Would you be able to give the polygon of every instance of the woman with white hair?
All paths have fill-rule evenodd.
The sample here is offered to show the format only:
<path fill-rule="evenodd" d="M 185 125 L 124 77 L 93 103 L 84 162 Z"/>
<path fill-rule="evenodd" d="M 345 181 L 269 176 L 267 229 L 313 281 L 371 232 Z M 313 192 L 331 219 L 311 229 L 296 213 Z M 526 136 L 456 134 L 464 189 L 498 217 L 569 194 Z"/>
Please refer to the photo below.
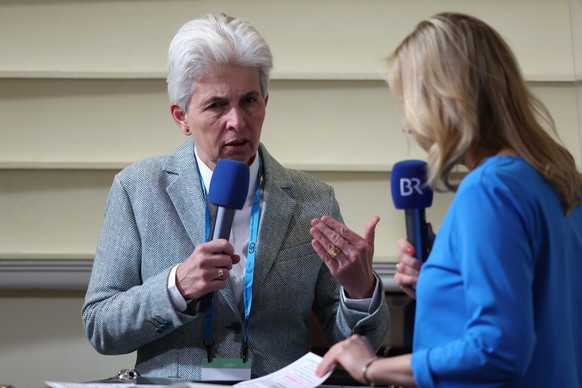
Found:
<path fill-rule="evenodd" d="M 373 249 L 366 239 L 353 235 L 353 242 L 361 245 L 357 250 L 328 252 L 326 259 L 343 262 L 341 267 L 324 262 L 312 247 L 310 231 L 312 220 L 325 215 L 342 219 L 332 188 L 307 174 L 282 167 L 259 141 L 268 101 L 269 72 L 272 66 L 272 54 L 266 42 L 248 22 L 221 14 L 207 16 L 187 23 L 177 32 L 170 45 L 168 61 L 168 90 L 172 117 L 188 141 L 172 153 L 136 162 L 116 175 L 107 202 L 104 225 L 97 249 L 91 278 L 82 312 L 85 329 L 91 343 L 102 354 L 122 354 L 137 351 L 136 371 L 142 376 L 183 380 L 243 380 L 268 374 L 289 364 L 311 350 L 310 313 L 316 316 L 329 343 L 339 342 L 356 332 L 364 334 L 379 349 L 388 327 L 388 314 L 381 281 L 374 273 L 367 252 Z M 243 208 L 235 212 L 230 239 L 210 237 L 214 209 L 207 203 L 207 193 L 214 169 L 221 158 L 235 160 L 249 165 L 250 177 Z"/>

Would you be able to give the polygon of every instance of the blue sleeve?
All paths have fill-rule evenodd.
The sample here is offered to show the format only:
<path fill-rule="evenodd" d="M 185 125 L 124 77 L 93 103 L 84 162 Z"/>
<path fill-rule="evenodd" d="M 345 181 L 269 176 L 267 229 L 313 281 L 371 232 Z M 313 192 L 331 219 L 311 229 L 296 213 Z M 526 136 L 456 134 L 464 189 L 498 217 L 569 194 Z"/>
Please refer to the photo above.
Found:
<path fill-rule="evenodd" d="M 492 179 L 473 180 L 458 192 L 451 210 L 454 221 L 450 244 L 452 255 L 451 259 L 456 261 L 463 286 L 466 322 L 463 335 L 445 345 L 424 350 L 413 356 L 412 367 L 419 386 L 432 386 L 439 381 L 455 382 L 478 381 L 484 385 L 490 386 L 495 382 L 512 380 L 515 376 L 523 374 L 532 356 L 535 339 L 532 299 L 533 259 L 531 236 L 528 230 L 532 221 L 527 200 L 527 193 L 518 193 L 507 188 L 501 183 Z"/>

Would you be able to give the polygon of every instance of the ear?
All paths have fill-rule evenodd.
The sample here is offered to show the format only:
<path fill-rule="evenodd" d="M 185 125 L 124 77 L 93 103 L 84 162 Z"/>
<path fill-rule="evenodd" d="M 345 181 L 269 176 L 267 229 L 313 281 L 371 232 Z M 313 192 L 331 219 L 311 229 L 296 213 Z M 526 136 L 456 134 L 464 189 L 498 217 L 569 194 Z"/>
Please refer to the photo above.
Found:
<path fill-rule="evenodd" d="M 171 113 L 172 117 L 183 134 L 187 136 L 191 135 L 190 123 L 189 123 L 186 112 L 175 103 L 171 103 L 170 108 Z"/>
<path fill-rule="evenodd" d="M 265 97 L 264 102 L 265 104 L 265 108 L 267 106 L 269 98 L 269 97 L 268 93 Z"/>

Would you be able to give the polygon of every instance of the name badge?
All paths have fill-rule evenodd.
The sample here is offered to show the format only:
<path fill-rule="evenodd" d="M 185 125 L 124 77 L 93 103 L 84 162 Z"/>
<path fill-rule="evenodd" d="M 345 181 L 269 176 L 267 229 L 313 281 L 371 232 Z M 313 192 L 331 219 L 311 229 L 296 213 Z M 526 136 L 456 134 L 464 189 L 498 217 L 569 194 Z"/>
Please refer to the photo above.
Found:
<path fill-rule="evenodd" d="M 248 358 L 246 362 L 243 362 L 241 358 L 214 358 L 210 364 L 206 358 L 202 361 L 201 380 L 204 381 L 240 381 L 249 380 L 251 377 L 251 373 L 252 359 Z"/>

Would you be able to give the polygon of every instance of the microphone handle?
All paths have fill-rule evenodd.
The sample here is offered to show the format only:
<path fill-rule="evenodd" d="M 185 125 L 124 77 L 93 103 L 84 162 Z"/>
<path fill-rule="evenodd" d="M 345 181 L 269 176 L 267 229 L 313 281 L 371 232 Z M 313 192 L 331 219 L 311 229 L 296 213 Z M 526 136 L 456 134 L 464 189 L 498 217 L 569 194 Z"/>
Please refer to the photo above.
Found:
<path fill-rule="evenodd" d="M 407 236 L 407 240 L 414 246 L 417 258 L 423 262 L 427 260 L 430 249 L 430 243 L 428 235 L 428 227 L 426 221 L 425 208 L 419 209 L 405 209 L 405 215 Z"/>
<path fill-rule="evenodd" d="M 212 236 L 212 240 L 221 239 L 229 240 L 235 213 L 235 209 L 221 206 L 217 206 L 216 216 L 214 217 L 211 225 L 210 236 Z M 194 311 L 199 313 L 207 311 L 211 305 L 214 294 L 214 292 L 210 292 L 202 297 L 192 301 L 193 307 Z"/>
<path fill-rule="evenodd" d="M 236 209 L 222 206 L 217 206 L 216 215 L 213 220 L 211 227 L 210 235 L 212 240 L 221 239 L 229 240 L 234 219 Z"/>

